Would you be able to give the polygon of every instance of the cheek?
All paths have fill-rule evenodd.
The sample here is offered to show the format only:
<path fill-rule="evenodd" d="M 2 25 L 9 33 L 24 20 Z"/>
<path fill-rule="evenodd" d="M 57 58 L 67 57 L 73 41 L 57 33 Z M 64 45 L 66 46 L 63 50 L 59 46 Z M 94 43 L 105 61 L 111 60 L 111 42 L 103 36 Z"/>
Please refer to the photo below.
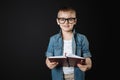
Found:
<path fill-rule="evenodd" d="M 71 28 L 73 28 L 75 24 L 71 24 L 71 26 L 70 24 Z"/>
<path fill-rule="evenodd" d="M 59 23 L 59 27 L 62 28 L 64 26 L 60 24 Z"/>

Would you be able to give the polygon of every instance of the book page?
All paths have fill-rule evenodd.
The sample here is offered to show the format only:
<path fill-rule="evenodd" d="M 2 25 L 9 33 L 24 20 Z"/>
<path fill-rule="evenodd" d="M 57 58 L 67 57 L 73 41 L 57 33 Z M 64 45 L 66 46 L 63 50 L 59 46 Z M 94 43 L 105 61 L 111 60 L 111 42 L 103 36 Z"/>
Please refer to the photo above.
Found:
<path fill-rule="evenodd" d="M 84 57 L 81 57 L 73 54 L 69 54 L 68 56 L 67 54 L 67 57 L 72 58 L 80 59 L 84 59 Z"/>
<path fill-rule="evenodd" d="M 53 59 L 60 58 L 67 58 L 64 56 L 52 56 L 48 57 L 49 59 L 52 58 L 52 59 L 55 58 Z"/>

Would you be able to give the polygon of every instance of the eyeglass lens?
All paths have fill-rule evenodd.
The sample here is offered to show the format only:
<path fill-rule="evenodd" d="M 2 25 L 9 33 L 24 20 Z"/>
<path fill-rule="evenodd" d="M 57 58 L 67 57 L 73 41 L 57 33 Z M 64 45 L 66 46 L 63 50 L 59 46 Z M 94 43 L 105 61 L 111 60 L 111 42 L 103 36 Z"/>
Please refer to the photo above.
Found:
<path fill-rule="evenodd" d="M 59 23 L 63 24 L 67 21 L 69 23 L 74 23 L 76 18 L 58 18 Z"/>

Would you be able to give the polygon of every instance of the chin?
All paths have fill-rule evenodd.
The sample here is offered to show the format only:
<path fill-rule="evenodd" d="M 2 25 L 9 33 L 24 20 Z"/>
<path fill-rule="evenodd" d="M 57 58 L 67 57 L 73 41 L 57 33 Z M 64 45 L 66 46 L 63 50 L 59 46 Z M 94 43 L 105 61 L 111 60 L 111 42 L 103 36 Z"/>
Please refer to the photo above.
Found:
<path fill-rule="evenodd" d="M 64 29 L 65 32 L 69 32 L 73 30 L 71 29 Z"/>

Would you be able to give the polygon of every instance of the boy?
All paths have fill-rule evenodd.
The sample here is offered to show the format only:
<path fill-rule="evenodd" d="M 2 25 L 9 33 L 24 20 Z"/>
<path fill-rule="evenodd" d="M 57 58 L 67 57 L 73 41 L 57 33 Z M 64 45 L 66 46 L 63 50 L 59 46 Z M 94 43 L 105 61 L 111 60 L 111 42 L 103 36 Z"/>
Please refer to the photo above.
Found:
<path fill-rule="evenodd" d="M 46 52 L 46 64 L 49 69 L 51 69 L 52 75 L 52 80 L 85 80 L 85 71 L 86 71 L 92 68 L 91 54 L 89 50 L 89 43 L 85 35 L 75 32 L 74 25 L 77 23 L 76 12 L 73 8 L 68 7 L 64 7 L 60 9 L 59 9 L 56 21 L 57 21 L 57 23 L 60 27 L 61 29 L 59 33 L 54 35 L 50 38 L 50 40 L 47 51 Z M 51 61 L 47 58 L 51 56 L 58 56 L 67 55 L 71 54 L 79 56 L 83 56 L 85 59 L 85 64 L 83 65 L 79 63 L 76 64 L 78 65 L 74 67 L 70 66 L 69 67 L 63 66 L 58 66 L 59 64 L 59 62 L 49 62 Z"/>

